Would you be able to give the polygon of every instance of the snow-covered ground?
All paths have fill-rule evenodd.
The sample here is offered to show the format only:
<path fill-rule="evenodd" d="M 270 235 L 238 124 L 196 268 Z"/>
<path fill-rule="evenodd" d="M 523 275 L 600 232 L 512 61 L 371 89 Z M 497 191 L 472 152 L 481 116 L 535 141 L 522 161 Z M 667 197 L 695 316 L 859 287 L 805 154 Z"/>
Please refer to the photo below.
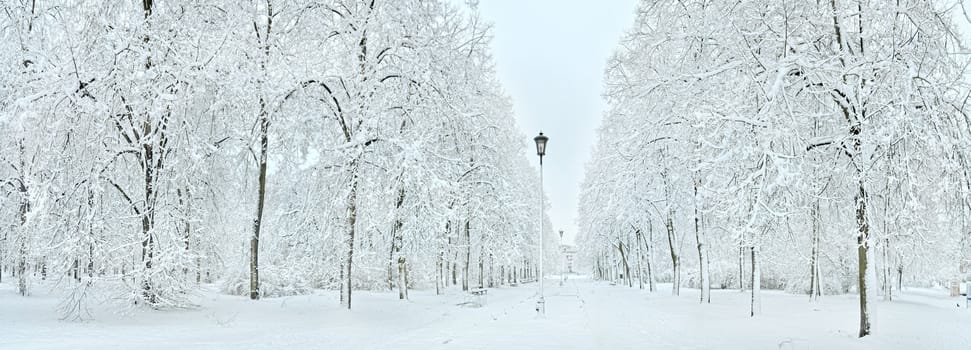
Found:
<path fill-rule="evenodd" d="M 711 305 L 698 305 L 697 290 L 683 289 L 681 297 L 672 297 L 665 286 L 655 293 L 576 278 L 561 286 L 554 280 L 547 281 L 547 317 L 537 318 L 534 311 L 535 285 L 489 289 L 487 304 L 480 308 L 460 307 L 466 296 L 455 289 L 443 297 L 427 291 L 411 291 L 411 301 L 402 302 L 392 293 L 356 293 L 353 312 L 340 308 L 333 293 L 249 301 L 244 298 L 207 292 L 200 301 L 200 309 L 176 311 L 137 311 L 130 315 L 99 311 L 94 321 L 80 322 L 59 321 L 56 312 L 57 297 L 40 295 L 25 298 L 18 296 L 10 283 L 0 284 L 0 349 L 418 349 L 642 349 L 646 348 L 709 349 L 966 349 L 971 342 L 971 309 L 965 309 L 963 299 L 949 298 L 940 291 L 912 289 L 892 302 L 878 302 L 874 335 L 861 340 L 857 338 L 857 299 L 851 296 L 829 296 L 811 304 L 806 296 L 764 291 L 761 316 L 748 317 L 748 295 L 737 291 L 713 291 Z"/>

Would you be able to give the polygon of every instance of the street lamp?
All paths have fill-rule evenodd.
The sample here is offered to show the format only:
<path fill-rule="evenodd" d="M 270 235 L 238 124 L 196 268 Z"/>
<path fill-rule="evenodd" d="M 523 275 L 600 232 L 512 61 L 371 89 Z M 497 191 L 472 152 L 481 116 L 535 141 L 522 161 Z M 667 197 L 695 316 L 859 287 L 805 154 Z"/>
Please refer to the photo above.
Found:
<path fill-rule="evenodd" d="M 534 137 L 534 140 L 536 144 L 537 149 L 537 153 L 540 157 L 540 163 L 542 166 L 542 159 L 545 155 L 546 145 L 549 139 L 547 136 L 546 137 L 541 131 L 538 136 Z"/>
<path fill-rule="evenodd" d="M 543 270 L 544 265 L 543 252 L 543 218 L 544 208 L 543 177 L 543 156 L 545 156 L 546 146 L 549 138 L 541 132 L 534 139 L 536 145 L 537 153 L 540 158 L 540 187 L 539 206 L 540 214 L 539 218 L 540 222 L 540 228 L 539 232 L 540 238 L 540 252 L 539 291 L 539 297 L 537 301 L 536 310 L 540 316 L 545 316 L 545 301 L 543 287 Z"/>

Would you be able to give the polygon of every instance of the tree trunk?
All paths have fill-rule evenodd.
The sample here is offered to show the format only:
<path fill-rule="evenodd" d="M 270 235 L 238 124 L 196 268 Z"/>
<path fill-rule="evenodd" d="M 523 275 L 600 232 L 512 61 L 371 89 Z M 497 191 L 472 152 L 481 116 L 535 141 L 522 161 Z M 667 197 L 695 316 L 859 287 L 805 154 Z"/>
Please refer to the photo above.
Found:
<path fill-rule="evenodd" d="M 478 264 L 478 288 L 484 288 L 484 264 L 483 255 L 480 251 L 479 255 Z"/>
<path fill-rule="evenodd" d="M 493 288 L 496 286 L 495 277 L 495 263 L 494 258 L 491 254 L 490 257 L 489 262 L 488 287 Z"/>
<path fill-rule="evenodd" d="M 402 266 L 403 266 L 403 272 L 402 270 L 403 279 L 402 284 L 404 287 L 404 296 L 406 300 L 408 297 L 408 290 L 410 287 L 409 278 L 409 274 L 408 265 L 406 261 Z"/>
<path fill-rule="evenodd" d="M 445 277 L 443 273 L 443 252 L 440 252 L 438 258 L 436 265 L 436 295 L 441 295 L 443 290 L 443 286 Z"/>
<path fill-rule="evenodd" d="M 898 291 L 902 291 L 902 284 L 903 264 L 900 262 L 898 262 L 897 269 L 896 268 L 897 275 L 897 279 Z"/>
<path fill-rule="evenodd" d="M 451 277 L 452 283 L 451 283 L 453 286 L 458 284 L 457 279 L 457 273 L 458 267 L 457 263 L 454 259 L 451 265 L 452 266 L 451 271 Z"/>
<path fill-rule="evenodd" d="M 528 282 L 532 281 L 532 272 L 530 264 L 528 260 L 524 260 L 521 273 L 524 282 Z"/>
<path fill-rule="evenodd" d="M 407 272 L 406 259 L 403 255 L 398 258 L 398 268 L 399 300 L 407 300 L 407 288 L 408 290 L 407 281 Z"/>
<path fill-rule="evenodd" d="M 632 282 L 630 275 L 630 270 L 628 262 L 627 257 L 624 250 L 624 245 L 622 241 L 618 241 L 618 248 L 621 256 L 621 260 L 623 265 L 624 277 L 627 281 L 628 287 L 633 287 Z"/>
<path fill-rule="evenodd" d="M 140 214 L 142 226 L 142 260 L 145 270 L 142 276 L 142 298 L 149 304 L 154 306 L 157 302 L 157 295 L 152 277 L 152 272 L 154 256 L 154 222 L 157 194 L 155 184 L 163 163 L 165 151 L 164 147 L 167 142 L 166 131 L 167 124 L 163 121 L 153 128 L 154 124 L 150 116 L 146 115 L 141 129 L 142 140 L 129 140 L 133 146 L 141 145 L 141 165 L 143 173 L 144 189 L 143 207 Z M 144 17 L 148 19 L 152 12 L 153 2 L 149 0 L 143 0 Z M 145 58 L 145 71 L 152 69 L 151 54 Z M 143 40 L 149 43 L 149 37 L 145 36 Z M 158 159 L 154 158 L 157 151 L 159 155 Z M 156 142 L 159 147 L 155 148 Z"/>
<path fill-rule="evenodd" d="M 740 244 L 739 248 L 738 257 L 739 257 L 738 264 L 739 269 L 738 282 L 738 288 L 740 292 L 744 292 L 744 262 L 745 248 Z"/>
<path fill-rule="evenodd" d="M 679 295 L 680 289 L 680 263 L 678 253 L 673 221 L 673 214 L 669 209 L 666 221 L 666 226 L 672 264 L 673 269 L 672 276 L 672 294 L 676 296 Z"/>
<path fill-rule="evenodd" d="M 27 195 L 26 187 L 21 185 L 21 202 L 19 208 L 19 218 L 20 224 L 18 238 L 19 243 L 16 273 L 18 280 L 18 293 L 24 296 L 29 295 L 28 287 L 27 272 L 28 240 L 28 234 L 26 225 L 27 221 L 27 215 L 30 209 L 30 204 Z"/>
<path fill-rule="evenodd" d="M 394 289 L 393 280 L 392 267 L 393 261 L 397 260 L 398 270 L 399 299 L 405 300 L 407 296 L 407 286 L 404 282 L 406 278 L 404 274 L 406 270 L 406 259 L 402 253 L 403 243 L 403 222 L 400 217 L 400 213 L 405 197 L 405 191 L 403 187 L 399 189 L 397 198 L 395 202 L 394 217 L 394 221 L 391 228 L 392 235 L 391 254 L 388 265 L 388 277 L 389 289 Z"/>
<path fill-rule="evenodd" d="M 343 305 L 350 309 L 352 305 L 352 296 L 353 284 L 352 271 L 356 231 L 357 213 L 357 198 L 359 182 L 359 159 L 355 159 L 351 165 L 351 188 L 347 201 L 348 210 L 347 227 L 348 231 L 347 240 L 347 247 L 343 264 L 340 301 Z"/>
<path fill-rule="evenodd" d="M 649 222 L 649 229 L 647 238 L 642 237 L 646 253 L 646 260 L 648 280 L 648 287 L 650 292 L 656 291 L 656 285 L 655 280 L 653 277 L 652 263 L 653 259 L 653 251 L 651 245 L 653 241 L 653 224 Z"/>
<path fill-rule="evenodd" d="M 439 240 L 439 253 L 437 259 L 436 267 L 437 271 L 436 276 L 436 295 L 441 295 L 445 286 L 447 283 L 447 279 L 445 269 L 446 262 L 445 259 L 445 247 L 440 246 L 443 244 Z M 447 237 L 450 233 L 450 227 L 451 222 L 447 220 L 445 230 L 445 236 Z"/>
<path fill-rule="evenodd" d="M 470 220 L 466 220 L 465 223 L 465 257 L 463 272 L 462 291 L 469 291 L 470 279 L 471 250 L 471 248 Z"/>
<path fill-rule="evenodd" d="M 80 282 L 79 270 L 80 268 L 80 259 L 77 257 L 75 257 L 72 262 L 69 274 L 71 278 L 78 282 Z"/>
<path fill-rule="evenodd" d="M 637 272 L 638 286 L 640 290 L 644 290 L 644 269 L 643 264 L 644 256 L 641 243 L 642 241 L 642 234 L 639 229 L 635 228 L 635 239 L 637 259 Z"/>
<path fill-rule="evenodd" d="M 810 263 L 810 287 L 809 291 L 810 301 L 816 301 L 821 294 L 819 278 L 820 276 L 818 264 L 819 262 L 819 241 L 820 237 L 819 222 L 819 202 L 817 198 L 811 207 L 811 218 L 812 224 L 811 233 L 812 237 Z"/>
<path fill-rule="evenodd" d="M 700 300 L 701 303 L 710 303 L 710 286 L 708 264 L 707 260 L 706 241 L 704 234 L 701 229 L 701 218 L 698 209 L 698 194 L 699 180 L 696 178 L 694 182 L 694 198 L 695 202 L 694 209 L 694 223 L 699 260 L 700 284 L 700 291 L 701 289 Z"/>
<path fill-rule="evenodd" d="M 453 237 L 451 237 L 452 229 L 452 222 L 450 219 L 447 224 L 448 229 L 447 246 L 448 251 L 445 252 L 446 256 L 450 256 L 452 258 L 446 259 L 445 258 L 444 265 L 445 274 L 444 279 L 445 279 L 444 284 L 445 287 L 452 286 L 456 285 L 455 280 L 456 277 L 454 273 L 455 264 L 457 253 L 455 253 Z"/>
<path fill-rule="evenodd" d="M 890 243 L 889 238 L 884 240 L 883 253 L 882 281 L 882 284 L 885 292 L 884 297 L 886 301 L 892 301 L 892 286 L 891 271 L 889 261 L 889 257 Z"/>
<path fill-rule="evenodd" d="M 142 250 L 141 259 L 145 269 L 142 282 L 143 295 L 143 299 L 151 305 L 156 304 L 156 292 L 154 291 L 152 279 L 152 272 L 154 252 L 154 234 L 153 230 L 154 222 L 154 203 L 155 191 L 154 186 L 155 168 L 153 144 L 148 143 L 143 143 L 144 170 L 144 206 L 141 214 L 142 228 Z M 151 135 L 151 125 L 146 121 L 143 135 Z"/>
<path fill-rule="evenodd" d="M 860 299 L 860 322 L 859 337 L 863 337 L 871 334 L 870 311 L 869 289 L 870 287 L 867 276 L 870 268 L 868 259 L 869 249 L 869 224 L 866 217 L 867 203 L 867 195 L 862 177 L 859 182 L 858 193 L 856 197 L 857 208 L 856 212 L 858 228 L 858 237 L 857 235 L 859 265 L 858 274 L 858 284 Z"/>
<path fill-rule="evenodd" d="M 393 292 L 394 288 L 394 273 L 393 273 L 395 262 L 395 249 L 396 247 L 395 238 L 392 232 L 392 237 L 389 252 L 386 269 L 387 276 L 386 277 L 388 290 Z"/>
<path fill-rule="evenodd" d="M 253 223 L 253 234 L 250 240 L 250 300 L 258 300 L 260 297 L 259 270 L 259 242 L 265 203 L 268 149 L 268 135 L 269 121 L 267 111 L 265 111 L 265 101 L 260 97 L 261 110 L 260 115 L 260 144 L 259 165 L 257 203 L 256 211 Z"/>
<path fill-rule="evenodd" d="M 666 171 L 662 171 L 661 175 L 664 188 L 664 195 L 669 207 L 666 210 L 666 216 L 665 223 L 670 252 L 672 263 L 672 294 L 676 296 L 680 294 L 680 259 L 678 253 L 678 245 L 673 222 L 674 212 L 670 205 L 671 201 L 670 186 L 668 183 Z"/>
<path fill-rule="evenodd" d="M 270 124 L 267 102 L 261 93 L 259 100 L 259 121 L 260 127 L 259 131 L 260 147 L 259 163 L 257 207 L 254 220 L 253 233 L 250 243 L 250 300 L 256 300 L 260 298 L 259 266 L 259 242 L 265 203 L 266 182 L 268 154 L 268 132 Z M 265 33 L 259 33 L 254 21 L 254 29 L 260 42 L 263 55 L 260 64 L 262 76 L 262 83 L 268 83 L 267 66 L 269 60 L 271 47 L 269 40 L 272 29 L 274 16 L 272 4 L 267 1 Z"/>
<path fill-rule="evenodd" d="M 191 198 L 189 188 L 186 186 L 184 194 L 182 189 L 177 189 L 177 195 L 179 199 L 179 205 L 183 211 L 182 215 L 183 231 L 183 238 L 184 248 L 186 256 L 190 256 L 190 244 L 191 222 L 190 218 L 191 212 Z M 183 266 L 183 277 L 189 276 L 189 266 Z"/>
<path fill-rule="evenodd" d="M 595 269 L 594 273 L 597 280 L 603 280 L 603 274 L 602 270 L 600 257 L 598 256 L 595 260 Z"/>
<path fill-rule="evenodd" d="M 20 203 L 18 207 L 19 221 L 19 231 L 16 237 L 17 241 L 17 256 L 14 269 L 18 280 L 18 293 L 25 297 L 29 295 L 27 275 L 27 261 L 29 245 L 29 239 L 26 225 L 28 212 L 30 211 L 30 199 L 27 184 L 26 150 L 23 136 L 18 141 L 18 146 L 20 159 L 19 170 L 19 185 L 18 191 L 20 195 Z M 35 16 L 36 4 L 36 0 L 32 0 L 30 15 L 31 17 Z M 32 30 L 33 20 L 28 21 L 27 32 L 29 36 Z M 27 46 L 22 46 L 22 53 L 26 58 L 28 55 Z M 2 275 L 3 260 L 0 260 L 0 275 Z M 23 64 L 27 65 L 26 59 Z"/>
<path fill-rule="evenodd" d="M 890 164 L 888 175 L 887 185 L 885 189 L 886 194 L 882 217 L 883 225 L 883 232 L 888 237 L 883 240 L 882 253 L 883 262 L 881 268 L 881 284 L 883 289 L 885 301 L 892 301 L 892 276 L 889 252 L 891 248 L 889 236 L 892 229 L 891 226 L 889 209 L 891 205 L 892 193 L 891 181 L 895 176 L 893 169 L 894 168 L 893 159 L 894 151 L 892 147 L 888 156 Z M 964 215 L 960 215 L 962 219 L 962 234 L 964 227 Z M 895 219 L 893 225 L 896 226 Z M 962 214 L 964 214 L 962 206 Z M 964 262 L 962 258 L 962 266 Z"/>
<path fill-rule="evenodd" d="M 751 265 L 752 269 L 751 288 L 751 309 L 750 316 L 754 316 L 761 313 L 761 296 L 760 292 L 761 288 L 761 263 L 760 259 L 757 255 L 757 248 L 753 246 L 751 248 Z"/>

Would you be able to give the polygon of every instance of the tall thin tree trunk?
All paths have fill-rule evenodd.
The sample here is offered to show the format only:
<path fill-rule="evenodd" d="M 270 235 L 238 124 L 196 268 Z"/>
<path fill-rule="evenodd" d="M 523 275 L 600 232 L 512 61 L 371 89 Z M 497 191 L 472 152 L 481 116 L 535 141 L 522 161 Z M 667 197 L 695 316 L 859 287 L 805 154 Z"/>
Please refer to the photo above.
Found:
<path fill-rule="evenodd" d="M 408 295 L 407 288 L 408 290 L 407 281 L 407 268 L 406 259 L 403 255 L 398 257 L 398 268 L 399 300 L 406 300 Z"/>
<path fill-rule="evenodd" d="M 871 333 L 869 294 L 870 285 L 867 276 L 870 268 L 868 258 L 870 245 L 869 232 L 869 224 L 866 217 L 867 203 L 867 195 L 862 177 L 859 182 L 859 187 L 857 197 L 856 195 L 857 210 L 858 238 L 857 236 L 859 265 L 858 274 L 858 281 L 860 300 L 860 324 L 859 337 L 864 337 Z"/>
<path fill-rule="evenodd" d="M 452 283 L 451 283 L 453 286 L 458 284 L 457 275 L 458 266 L 456 260 L 458 259 L 454 259 L 451 265 L 451 279 Z"/>
<path fill-rule="evenodd" d="M 484 264 L 483 255 L 480 251 L 478 261 L 478 288 L 484 288 Z"/>
<path fill-rule="evenodd" d="M 440 251 L 437 259 L 436 266 L 436 295 L 441 295 L 443 291 L 443 286 L 445 277 L 443 273 L 443 268 L 444 252 Z"/>
<path fill-rule="evenodd" d="M 155 193 L 154 182 L 155 181 L 154 154 L 153 146 L 146 142 L 143 146 L 143 156 L 145 160 L 144 169 L 144 207 L 141 218 L 142 224 L 142 262 L 145 268 L 142 284 L 143 290 L 143 296 L 146 302 L 152 305 L 156 304 L 156 293 L 154 289 L 152 278 L 152 273 L 154 254 L 154 231 L 153 233 L 155 207 L 154 202 Z M 145 124 L 145 134 L 151 134 L 151 126 L 147 121 Z"/>
<path fill-rule="evenodd" d="M 349 309 L 351 309 L 353 284 L 352 269 L 353 263 L 357 216 L 357 200 L 359 181 L 359 159 L 355 159 L 351 165 L 351 187 L 347 202 L 348 209 L 347 226 L 348 232 L 346 244 L 345 258 L 343 264 L 341 291 L 341 303 Z"/>
<path fill-rule="evenodd" d="M 470 279 L 471 249 L 471 238 L 470 227 L 471 225 L 470 220 L 465 220 L 465 227 L 464 231 L 465 235 L 465 258 L 464 263 L 463 272 L 462 291 L 469 291 Z"/>
<path fill-rule="evenodd" d="M 881 251 L 883 260 L 880 270 L 881 276 L 881 284 L 884 294 L 883 296 L 885 301 L 892 301 L 892 282 L 889 252 L 891 248 L 890 243 L 889 235 L 892 229 L 890 226 L 890 210 L 892 195 L 891 179 L 895 177 L 893 160 L 894 152 L 892 147 L 888 156 L 890 164 L 886 189 L 885 204 L 883 208 L 882 223 L 883 221 L 884 234 L 887 238 L 884 239 Z M 963 222 L 965 216 L 961 215 Z"/>
<path fill-rule="evenodd" d="M 163 163 L 165 151 L 167 124 L 163 121 L 155 128 L 150 116 L 146 115 L 141 128 L 141 134 L 147 139 L 141 140 L 134 140 L 133 146 L 140 143 L 144 188 L 143 206 L 141 211 L 142 237 L 142 263 L 145 269 L 142 278 L 143 299 L 149 304 L 154 306 L 157 302 L 157 294 L 152 277 L 152 272 L 154 256 L 154 228 L 156 209 L 157 191 L 155 184 Z M 149 19 L 153 9 L 153 0 L 143 0 L 144 18 Z M 152 59 L 150 55 L 146 57 L 144 67 L 146 71 L 152 69 Z M 144 36 L 143 40 L 146 44 L 150 40 L 148 36 Z M 156 151 L 159 155 L 156 160 Z M 155 149 L 156 142 L 159 147 Z"/>
<path fill-rule="evenodd" d="M 680 295 L 680 257 L 678 256 L 676 238 L 674 228 L 673 220 L 671 211 L 669 211 L 666 220 L 666 226 L 671 258 L 673 270 L 672 280 L 673 278 L 672 293 L 674 295 Z"/>
<path fill-rule="evenodd" d="M 27 261 L 29 250 L 29 239 L 27 229 L 27 216 L 30 210 L 30 201 L 27 184 L 27 177 L 28 171 L 26 165 L 27 154 L 23 136 L 18 141 L 20 161 L 19 168 L 19 186 L 20 203 L 18 208 L 19 220 L 19 224 L 17 237 L 17 260 L 14 267 L 18 280 L 18 293 L 24 296 L 29 295 L 27 275 Z M 36 7 L 36 0 L 32 0 L 30 15 L 32 19 L 35 15 Z M 33 19 L 28 22 L 27 34 L 30 35 L 32 31 Z M 23 50 L 21 53 L 26 57 L 28 57 L 27 46 L 22 46 Z M 0 275 L 2 275 L 2 260 L 0 260 Z M 28 66 L 28 61 L 24 60 L 24 66 Z"/>
<path fill-rule="evenodd" d="M 840 107 L 842 115 L 848 124 L 848 138 L 852 143 L 851 149 L 846 151 L 856 170 L 858 189 L 855 199 L 856 203 L 856 215 L 858 231 L 857 238 L 858 250 L 858 282 L 860 309 L 860 319 L 859 338 L 871 334 L 870 311 L 870 298 L 868 276 L 871 267 L 868 259 L 870 243 L 869 223 L 867 219 L 867 194 L 865 186 L 865 171 L 867 160 L 863 153 L 862 127 L 867 118 L 865 105 L 858 109 L 848 107 L 840 101 L 835 101 L 836 105 Z M 835 0 L 830 0 L 835 38 L 842 54 L 864 56 L 863 14 L 862 5 L 858 2 L 859 46 L 857 52 L 853 52 L 849 40 L 843 40 L 839 11 Z M 860 80 L 858 86 L 865 86 L 867 82 L 865 78 Z M 845 60 L 841 58 L 840 63 L 845 69 L 846 65 Z M 844 81 L 848 75 L 843 75 Z"/>
<path fill-rule="evenodd" d="M 653 258 L 654 257 L 652 248 L 653 236 L 653 223 L 649 222 L 648 236 L 643 242 L 647 256 L 646 259 L 647 267 L 647 271 L 649 286 L 649 291 L 653 292 L 656 291 L 656 285 L 655 280 L 653 276 L 652 266 Z"/>
<path fill-rule="evenodd" d="M 179 205 L 183 211 L 182 215 L 184 251 L 187 257 L 190 255 L 190 246 L 191 222 L 190 218 L 191 212 L 191 198 L 188 185 L 183 193 L 182 189 L 177 189 L 177 195 L 179 199 Z M 183 266 L 183 276 L 186 277 L 189 273 L 189 266 Z"/>
<path fill-rule="evenodd" d="M 739 243 L 738 260 L 738 268 L 739 266 L 738 273 L 739 273 L 738 278 L 738 288 L 740 292 L 744 292 L 744 265 L 745 247 Z"/>
<path fill-rule="evenodd" d="M 141 214 L 142 230 L 142 244 L 141 259 L 145 269 L 142 284 L 144 300 L 150 304 L 155 304 L 156 299 L 151 279 L 152 263 L 154 252 L 154 244 L 152 228 L 153 224 L 152 215 L 154 211 L 152 200 L 154 192 L 153 181 L 154 183 L 154 164 L 153 149 L 152 145 L 148 143 L 143 143 L 144 171 L 144 208 Z M 145 124 L 144 134 L 151 134 L 151 126 L 147 121 Z"/>
<path fill-rule="evenodd" d="M 260 152 L 258 161 L 259 165 L 257 206 L 253 224 L 253 234 L 250 241 L 250 299 L 255 300 L 260 299 L 259 262 L 259 242 L 265 204 L 265 197 L 267 177 L 268 145 L 268 131 L 270 126 L 269 113 L 266 101 L 262 93 L 259 97 L 259 121 L 260 127 L 259 132 Z M 268 84 L 267 65 L 270 58 L 270 37 L 272 30 L 274 14 L 272 4 L 268 0 L 266 11 L 266 25 L 264 33 L 259 33 L 254 21 L 254 27 L 257 31 L 256 35 L 260 41 L 263 56 L 260 63 L 260 67 L 262 75 L 262 83 Z"/>
<path fill-rule="evenodd" d="M 70 270 L 70 274 L 72 278 L 73 279 L 77 282 L 80 282 L 79 270 L 80 268 L 80 259 L 79 257 L 75 257 L 72 262 Z"/>
<path fill-rule="evenodd" d="M 21 185 L 21 202 L 19 208 L 19 220 L 20 222 L 18 238 L 19 243 L 16 273 L 18 280 L 18 293 L 24 296 L 29 295 L 28 284 L 27 264 L 28 248 L 27 215 L 30 209 L 30 204 L 27 195 L 26 187 Z"/>
<path fill-rule="evenodd" d="M 672 294 L 676 296 L 680 294 L 680 270 L 681 266 L 678 251 L 677 236 L 676 238 L 673 220 L 674 214 L 674 210 L 671 206 L 670 184 L 668 182 L 666 171 L 662 171 L 661 175 L 664 188 L 665 199 L 668 201 L 668 207 L 666 210 L 666 217 L 665 222 L 672 263 Z"/>
<path fill-rule="evenodd" d="M 896 272 L 897 272 L 897 287 L 898 291 L 902 291 L 903 268 L 903 263 L 898 261 Z"/>
<path fill-rule="evenodd" d="M 884 295 L 884 300 L 888 301 L 892 301 L 892 283 L 890 266 L 889 261 L 889 239 L 884 239 L 882 253 L 883 263 L 880 270 L 881 274 L 881 282 L 883 287 Z"/>
<path fill-rule="evenodd" d="M 751 309 L 750 316 L 754 316 L 761 313 L 761 296 L 760 292 L 761 288 L 761 264 L 760 257 L 758 257 L 758 251 L 756 247 L 752 245 L 751 250 L 751 265 L 752 269 L 751 288 Z"/>
<path fill-rule="evenodd" d="M 704 234 L 701 229 L 701 219 L 698 208 L 698 188 L 700 185 L 699 180 L 696 176 L 693 187 L 694 191 L 694 225 L 699 259 L 700 285 L 701 292 L 700 299 L 700 303 L 710 303 L 710 286 L 707 256 L 706 240 Z"/>
<path fill-rule="evenodd" d="M 437 270 L 436 279 L 436 295 L 440 295 L 444 292 L 444 288 L 447 284 L 446 267 L 447 262 L 445 260 L 445 247 L 440 246 L 443 244 L 439 240 L 439 252 L 436 265 Z M 445 236 L 447 237 L 450 233 L 451 221 L 447 221 L 445 229 Z"/>
<path fill-rule="evenodd" d="M 627 255 L 624 250 L 624 245 L 623 241 L 618 241 L 618 248 L 621 256 L 621 260 L 623 265 L 624 277 L 627 281 L 628 287 L 633 287 L 632 282 L 630 275 L 630 270 L 628 262 Z"/>
<path fill-rule="evenodd" d="M 815 199 L 811 207 L 811 220 L 812 224 L 811 233 L 812 237 L 810 263 L 810 287 L 809 291 L 810 301 L 816 301 L 821 294 L 819 278 L 820 276 L 818 264 L 819 264 L 819 241 L 820 237 L 819 220 L 819 200 Z"/>
<path fill-rule="evenodd" d="M 257 205 L 253 225 L 253 233 L 250 240 L 250 299 L 257 301 L 260 297 L 259 270 L 259 243 L 265 204 L 265 198 L 267 175 L 268 141 L 268 135 L 269 121 L 264 100 L 260 98 L 261 109 L 260 116 L 260 144 Z"/>
<path fill-rule="evenodd" d="M 396 246 L 394 234 L 392 232 L 392 237 L 388 257 L 386 269 L 387 276 L 386 277 L 387 283 L 387 287 L 389 291 L 394 291 L 394 273 L 393 273 L 395 262 L 395 252 Z"/>
<path fill-rule="evenodd" d="M 453 237 L 451 237 L 451 232 L 455 229 L 452 227 L 452 223 L 451 219 L 448 223 L 449 228 L 448 233 L 449 237 L 447 239 L 448 244 L 447 246 L 449 250 L 446 254 L 449 258 L 445 260 L 445 287 L 456 285 L 455 267 L 455 263 L 457 255 L 454 248 L 454 244 Z"/>
<path fill-rule="evenodd" d="M 409 279 L 409 274 L 408 265 L 406 261 L 402 266 L 402 272 L 403 278 L 402 285 L 404 286 L 403 290 L 405 299 L 408 299 L 408 289 L 410 288 Z"/>
<path fill-rule="evenodd" d="M 642 249 L 641 243 L 642 239 L 642 234 L 639 229 L 635 228 L 635 238 L 637 261 L 637 272 L 638 286 L 640 290 L 644 290 L 644 269 L 643 265 L 644 255 Z"/>
<path fill-rule="evenodd" d="M 393 261 L 397 260 L 398 267 L 397 268 L 399 274 L 398 279 L 399 295 L 399 299 L 405 300 L 407 296 L 407 285 L 405 285 L 406 258 L 402 252 L 403 244 L 403 222 L 399 215 L 404 202 L 405 196 L 405 191 L 403 187 L 399 189 L 397 198 L 395 202 L 394 217 L 394 221 L 391 228 L 392 238 L 392 244 L 391 255 L 388 264 L 388 277 L 389 289 L 393 289 L 392 267 Z"/>
<path fill-rule="evenodd" d="M 488 287 L 493 288 L 496 286 L 495 279 L 495 257 L 490 254 L 489 262 Z"/>

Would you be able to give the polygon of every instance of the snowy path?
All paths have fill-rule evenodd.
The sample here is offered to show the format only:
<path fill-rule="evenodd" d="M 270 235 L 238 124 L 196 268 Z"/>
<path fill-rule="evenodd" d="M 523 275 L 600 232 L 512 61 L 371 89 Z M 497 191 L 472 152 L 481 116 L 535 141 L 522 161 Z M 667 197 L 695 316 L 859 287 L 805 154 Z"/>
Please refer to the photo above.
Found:
<path fill-rule="evenodd" d="M 46 296 L 18 297 L 9 284 L 0 284 L 0 349 L 296 349 L 639 349 L 648 348 L 709 349 L 913 349 L 964 349 L 971 341 L 971 310 L 955 307 L 955 299 L 917 289 L 891 303 L 880 303 L 876 319 L 877 334 L 862 340 L 856 339 L 856 299 L 850 296 L 830 296 L 815 304 L 808 303 L 805 297 L 769 291 L 763 297 L 763 314 L 755 318 L 748 317 L 747 294 L 731 291 L 713 291 L 712 305 L 699 305 L 696 290 L 683 289 L 681 297 L 672 297 L 664 286 L 654 293 L 594 281 L 571 279 L 562 287 L 555 279 L 546 282 L 547 316 L 539 319 L 534 312 L 536 285 L 490 289 L 486 307 L 472 308 L 457 306 L 465 297 L 456 289 L 441 297 L 425 291 L 414 291 L 409 302 L 401 302 L 391 293 L 357 293 L 354 311 L 338 308 L 334 293 L 250 301 L 244 298 L 207 293 L 199 310 L 135 313 L 127 316 L 104 312 L 96 313 L 97 320 L 83 323 L 57 321 L 56 298 Z"/>

